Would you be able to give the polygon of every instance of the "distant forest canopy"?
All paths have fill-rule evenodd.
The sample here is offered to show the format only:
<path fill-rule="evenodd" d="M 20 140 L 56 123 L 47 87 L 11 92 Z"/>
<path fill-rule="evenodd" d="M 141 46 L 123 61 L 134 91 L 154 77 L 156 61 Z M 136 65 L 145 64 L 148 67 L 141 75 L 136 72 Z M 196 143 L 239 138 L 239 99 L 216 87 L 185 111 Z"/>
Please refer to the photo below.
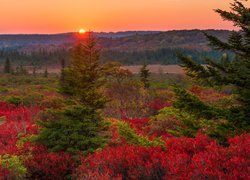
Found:
<path fill-rule="evenodd" d="M 186 49 L 178 48 L 174 49 L 170 48 L 160 48 L 162 49 L 153 50 L 137 51 L 131 52 L 109 51 L 103 51 L 102 54 L 102 60 L 105 62 L 113 59 L 121 63 L 121 64 L 130 65 L 150 64 L 160 64 L 165 65 L 176 64 L 180 64 L 180 62 L 177 56 L 177 53 L 182 53 L 191 56 L 195 61 L 196 62 L 200 64 L 205 64 L 204 59 L 208 57 L 209 58 L 218 59 L 218 60 L 222 57 L 222 53 L 213 50 L 211 51 L 203 51 Z M 230 58 L 232 56 L 231 53 L 228 53 Z"/>
<path fill-rule="evenodd" d="M 0 64 L 2 65 L 5 61 L 8 57 L 9 58 L 12 64 L 15 65 L 21 65 L 30 66 L 37 65 L 35 66 L 52 65 L 59 65 L 63 57 L 66 60 L 70 58 L 69 53 L 69 51 L 64 49 L 60 49 L 53 51 L 48 51 L 44 49 L 39 50 L 41 51 L 33 51 L 28 53 L 17 51 L 19 50 L 0 50 Z"/>
<path fill-rule="evenodd" d="M 227 38 L 230 32 L 225 30 L 182 30 L 178 31 L 169 31 L 165 32 L 153 31 L 134 31 L 111 33 L 95 33 L 102 51 L 101 56 L 102 61 L 117 61 L 126 65 L 137 65 L 145 63 L 150 64 L 178 64 L 180 63 L 175 53 L 182 53 L 190 55 L 197 63 L 204 63 L 204 58 L 208 57 L 215 59 L 219 59 L 223 56 L 220 52 L 213 50 L 208 47 L 206 37 L 202 34 L 205 32 L 216 36 L 223 40 Z M 70 50 L 78 40 L 75 33 L 65 33 L 67 34 L 47 35 L 0 35 L 0 62 L 2 65 L 7 57 L 10 59 L 13 64 L 18 65 L 59 65 L 63 57 L 66 61 L 70 59 Z M 233 56 L 229 52 L 229 57 Z"/>

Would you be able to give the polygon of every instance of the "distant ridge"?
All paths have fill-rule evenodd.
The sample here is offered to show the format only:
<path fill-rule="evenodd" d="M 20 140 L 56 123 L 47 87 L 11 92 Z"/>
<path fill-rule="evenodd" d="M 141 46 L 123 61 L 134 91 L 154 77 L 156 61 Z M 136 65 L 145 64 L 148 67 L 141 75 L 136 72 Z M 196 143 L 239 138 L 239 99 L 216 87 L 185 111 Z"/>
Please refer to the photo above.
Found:
<path fill-rule="evenodd" d="M 103 61 L 117 61 L 123 64 L 132 65 L 141 64 L 145 63 L 150 64 L 180 64 L 179 60 L 176 56 L 176 53 L 183 53 L 193 57 L 194 60 L 199 63 L 204 63 L 204 58 L 207 57 L 218 59 L 220 59 L 222 54 L 221 53 L 210 48 L 204 33 L 208 33 L 217 37 L 223 41 L 227 39 L 231 31 L 225 30 L 199 30 L 196 29 L 192 30 L 184 30 L 160 31 L 135 31 L 113 32 L 96 32 L 94 33 L 97 38 L 99 46 L 101 49 L 101 57 Z M 79 40 L 79 33 L 62 33 L 60 34 L 56 34 L 8 35 L 0 35 L 0 62 L 2 62 L 8 57 L 14 62 L 19 64 L 22 62 L 25 64 L 32 64 L 31 62 L 39 64 L 58 64 L 60 57 L 70 56 L 68 50 L 72 48 Z"/>
<path fill-rule="evenodd" d="M 113 32 L 95 32 L 95 35 L 100 38 L 101 46 L 108 49 L 112 48 L 122 50 L 123 47 L 128 50 L 137 49 L 142 43 L 144 48 L 155 49 L 163 47 L 175 46 L 182 43 L 182 45 L 192 44 L 196 42 L 200 43 L 204 43 L 206 40 L 203 35 L 203 32 L 207 32 L 225 39 L 228 35 L 230 31 L 224 30 L 182 30 L 160 31 L 135 31 Z M 30 34 L 0 35 L 0 49 L 17 49 L 21 50 L 23 48 L 32 50 L 32 45 L 35 51 L 38 45 L 40 47 L 48 48 L 51 46 L 60 48 L 71 44 L 76 41 L 76 33 L 70 32 L 71 33 L 49 34 Z M 110 40 L 110 38 L 114 39 L 116 40 Z"/>

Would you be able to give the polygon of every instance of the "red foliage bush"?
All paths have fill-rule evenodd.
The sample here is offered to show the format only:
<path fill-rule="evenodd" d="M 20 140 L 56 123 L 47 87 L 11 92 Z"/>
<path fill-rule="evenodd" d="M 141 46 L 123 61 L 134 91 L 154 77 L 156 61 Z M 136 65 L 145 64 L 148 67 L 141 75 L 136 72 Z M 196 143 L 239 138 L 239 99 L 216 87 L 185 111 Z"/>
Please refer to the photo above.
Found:
<path fill-rule="evenodd" d="M 157 111 L 156 112 L 160 110 L 161 109 L 165 108 L 166 107 L 170 107 L 172 104 L 169 102 L 161 101 L 163 100 L 158 98 L 156 99 L 155 99 L 149 103 L 148 107 L 153 111 Z"/>
<path fill-rule="evenodd" d="M 125 140 L 120 138 L 120 134 L 119 134 L 117 126 L 117 122 L 116 120 L 112 120 L 112 125 L 110 127 L 110 131 L 109 129 L 110 133 L 110 139 L 108 143 L 108 146 L 117 146 L 123 143 L 123 141 Z"/>
<path fill-rule="evenodd" d="M 191 167 L 194 169 L 192 174 L 189 175 L 190 178 L 204 178 L 213 179 L 217 178 L 224 179 L 249 179 L 250 175 L 250 134 L 243 134 L 242 135 L 229 139 L 230 146 L 228 148 L 224 148 L 220 146 L 217 146 L 215 142 L 213 142 L 207 146 L 206 151 L 199 153 L 194 155 Z"/>
<path fill-rule="evenodd" d="M 39 108 L 17 107 L 0 102 L 0 117 L 4 117 L 2 122 L 0 122 L 0 155 L 7 154 L 14 154 L 18 155 L 24 159 L 24 164 L 28 171 L 27 178 L 36 179 L 62 179 L 71 178 L 74 172 L 79 179 L 108 179 L 112 178 L 123 179 L 216 179 L 250 179 L 250 134 L 244 134 L 235 137 L 228 140 L 230 146 L 226 147 L 218 145 L 215 141 L 208 138 L 204 135 L 198 134 L 196 138 L 192 138 L 182 137 L 178 138 L 168 137 L 162 139 L 165 141 L 165 149 L 158 147 L 149 148 L 126 144 L 126 140 L 119 138 L 119 133 L 115 124 L 111 128 L 112 137 L 109 145 L 103 150 L 81 158 L 81 165 L 77 168 L 72 156 L 64 152 L 54 153 L 47 150 L 44 146 L 27 143 L 21 148 L 17 148 L 16 143 L 20 135 L 37 134 L 37 127 L 34 123 L 32 118 L 39 110 Z M 126 121 L 137 133 L 144 135 L 149 132 L 148 119 L 135 119 Z M 6 177 L 10 172 L 6 169 L 0 166 L 0 177 Z"/>
<path fill-rule="evenodd" d="M 0 177 L 7 177 L 11 174 L 10 173 L 7 169 L 0 166 Z"/>
<path fill-rule="evenodd" d="M 13 154 L 17 151 L 16 142 L 21 134 L 24 135 L 37 133 L 37 127 L 34 123 L 32 117 L 39 112 L 39 108 L 35 107 L 30 108 L 26 107 L 18 107 L 2 102 L 0 102 L 0 117 L 2 117 L 2 121 L 0 121 L 0 155 L 6 153 Z"/>
<path fill-rule="evenodd" d="M 32 119 L 33 116 L 38 113 L 39 109 L 40 108 L 34 107 L 30 108 L 26 107 L 17 107 L 14 105 L 8 104 L 4 102 L 0 102 L 0 118 L 1 116 L 0 125 L 0 155 L 9 154 L 18 154 L 18 149 L 16 145 L 16 143 L 18 140 L 21 134 L 24 135 L 37 133 L 37 127 L 34 123 Z M 0 177 L 7 177 L 11 174 L 10 173 L 7 169 L 0 166 Z"/>
<path fill-rule="evenodd" d="M 70 177 L 75 167 L 75 163 L 71 156 L 71 155 L 68 154 L 64 152 L 60 152 L 56 153 L 47 151 L 47 148 L 41 145 L 32 145 L 28 143 L 26 143 L 21 152 L 22 155 L 27 154 L 27 157 L 29 157 L 24 163 L 28 171 L 28 177 L 32 179 L 61 179 L 65 179 L 68 177 Z M 31 157 L 29 154 L 31 151 Z"/>
<path fill-rule="evenodd" d="M 149 119 L 147 118 L 143 118 L 145 119 L 134 119 L 127 121 L 130 123 L 131 127 L 137 129 L 141 129 L 146 126 L 148 125 Z"/>
<path fill-rule="evenodd" d="M 213 89 L 206 89 L 196 85 L 193 85 L 190 90 L 193 94 L 197 96 L 202 100 L 206 102 L 211 103 L 218 102 L 218 101 L 223 99 L 224 98 L 230 96 L 227 94 L 222 92 L 218 92 Z"/>
<path fill-rule="evenodd" d="M 39 108 L 33 107 L 17 107 L 0 101 L 0 116 L 4 118 L 0 125 L 0 155 L 7 154 L 13 154 L 20 155 L 26 158 L 24 164 L 28 171 L 28 177 L 33 179 L 61 179 L 71 175 L 74 168 L 75 164 L 71 156 L 63 152 L 56 153 L 50 152 L 43 146 L 39 145 L 34 145 L 27 143 L 21 148 L 17 148 L 16 144 L 19 139 L 20 135 L 36 134 L 38 129 L 33 120 L 33 116 L 39 112 Z M 0 177 L 7 177 L 9 174 L 8 170 L 0 166 Z"/>
<path fill-rule="evenodd" d="M 148 134 L 149 130 L 149 120 L 148 118 L 144 118 L 142 119 L 134 119 L 126 121 L 125 122 L 129 123 L 131 128 L 134 129 L 137 134 L 146 135 Z"/>
<path fill-rule="evenodd" d="M 164 130 L 160 131 L 160 129 L 157 129 L 157 131 L 154 131 L 154 129 L 152 129 L 152 125 L 149 118 L 145 118 L 141 119 L 134 119 L 126 121 L 123 122 L 129 123 L 131 128 L 135 130 L 136 133 L 140 135 L 146 136 L 151 140 L 157 137 L 167 138 L 171 137 L 171 135 L 167 133 L 165 129 L 166 129 L 162 123 L 161 126 Z"/>
<path fill-rule="evenodd" d="M 88 177 L 90 174 L 103 175 L 108 173 L 110 177 L 115 178 L 119 177 L 126 178 L 132 178 L 130 179 L 141 178 L 153 177 L 158 174 L 156 173 L 162 170 L 157 165 L 157 161 L 163 156 L 165 152 L 164 152 L 159 148 L 148 148 L 129 145 L 123 145 L 116 147 L 112 148 L 108 148 L 100 152 L 94 154 L 82 159 L 82 164 L 77 170 L 77 174 L 78 178 Z M 150 169 L 152 171 L 147 171 Z M 154 167 L 155 173 L 153 170 Z M 152 159 L 156 157 L 156 159 Z M 152 155 L 155 154 L 155 156 Z"/>
<path fill-rule="evenodd" d="M 82 165 L 78 167 L 77 172 L 78 178 L 88 177 L 92 174 L 99 175 L 109 175 L 109 177 L 121 177 L 131 179 L 202 179 L 247 179 L 250 175 L 250 159 L 249 161 L 250 153 L 250 143 L 249 134 L 243 134 L 243 135 L 230 139 L 229 138 L 230 146 L 228 147 L 219 146 L 215 141 L 209 139 L 204 135 L 199 135 L 195 138 L 188 138 L 184 137 L 180 138 L 172 138 L 166 141 L 166 150 L 158 148 L 148 148 L 123 144 L 125 145 L 115 147 L 109 147 L 102 151 L 94 154 L 82 159 Z"/>

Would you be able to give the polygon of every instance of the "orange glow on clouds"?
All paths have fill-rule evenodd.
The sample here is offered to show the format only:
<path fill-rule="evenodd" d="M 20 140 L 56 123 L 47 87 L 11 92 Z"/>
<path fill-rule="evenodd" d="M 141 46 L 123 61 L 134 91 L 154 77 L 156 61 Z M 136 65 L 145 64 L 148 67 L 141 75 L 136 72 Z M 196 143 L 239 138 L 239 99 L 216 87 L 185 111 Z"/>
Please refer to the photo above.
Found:
<path fill-rule="evenodd" d="M 206 29 L 212 28 L 217 29 L 231 29 L 233 28 L 232 24 L 223 21 L 218 14 L 212 10 L 218 8 L 228 10 L 229 3 L 234 0 L 90 0 L 92 1 L 84 0 L 0 0 L 0 20 L 1 24 L 0 29 L 0 33 L 48 33 L 71 32 L 75 32 L 83 26 L 94 31 L 114 31 L 137 30 L 160 30 L 183 29 L 195 29 L 193 28 Z M 245 4 L 249 5 L 250 1 Z"/>

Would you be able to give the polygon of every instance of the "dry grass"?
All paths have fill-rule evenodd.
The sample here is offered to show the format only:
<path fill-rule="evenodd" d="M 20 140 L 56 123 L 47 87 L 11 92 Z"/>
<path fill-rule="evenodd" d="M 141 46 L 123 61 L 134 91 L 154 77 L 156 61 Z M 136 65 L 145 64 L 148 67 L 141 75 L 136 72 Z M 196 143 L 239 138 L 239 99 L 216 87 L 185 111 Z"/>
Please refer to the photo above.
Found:
<path fill-rule="evenodd" d="M 151 73 L 160 73 L 158 74 L 162 73 L 177 74 L 184 74 L 183 68 L 178 65 L 148 65 L 148 69 L 149 69 Z M 143 66 L 139 65 L 134 65 L 132 66 L 124 66 L 122 67 L 129 70 L 133 73 L 139 73 L 140 69 Z"/>
<path fill-rule="evenodd" d="M 157 65 L 148 65 L 148 67 L 151 73 L 162 74 L 160 73 L 178 74 L 184 74 L 184 70 L 178 65 L 159 65 L 155 64 Z M 130 65 L 128 66 L 121 66 L 125 69 L 127 69 L 131 71 L 131 72 L 135 74 L 139 73 L 140 69 L 143 66 L 141 65 Z M 49 73 L 53 73 L 57 74 L 61 72 L 60 67 L 56 66 L 51 66 L 47 67 Z M 44 73 L 45 69 L 45 67 L 43 67 L 36 70 L 36 73 Z M 25 67 L 28 71 L 30 73 L 34 72 L 33 71 L 32 67 L 28 66 L 26 67 Z M 2 68 L 2 67 L 0 68 L 1 70 Z"/>

